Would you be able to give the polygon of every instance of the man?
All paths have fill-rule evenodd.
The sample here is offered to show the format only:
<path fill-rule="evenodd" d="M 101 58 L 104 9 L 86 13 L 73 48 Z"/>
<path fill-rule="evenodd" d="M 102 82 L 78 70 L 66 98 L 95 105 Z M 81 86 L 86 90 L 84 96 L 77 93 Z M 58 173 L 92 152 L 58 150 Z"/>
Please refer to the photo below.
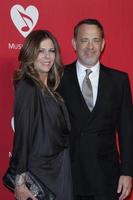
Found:
<path fill-rule="evenodd" d="M 127 73 L 106 67 L 99 62 L 100 56 L 104 48 L 105 43 L 104 38 L 104 31 L 102 26 L 96 19 L 86 19 L 79 22 L 74 29 L 74 37 L 72 43 L 77 55 L 77 61 L 69 65 L 65 68 L 64 75 L 60 85 L 59 90 L 65 101 L 70 115 L 71 127 L 70 140 L 71 158 L 73 182 L 74 190 L 75 200 L 123 200 L 130 194 L 132 185 L 133 167 L 133 125 L 132 127 L 133 119 L 133 108 L 130 87 Z M 118 133 L 118 137 L 120 154 L 118 154 L 116 139 L 116 130 Z"/>

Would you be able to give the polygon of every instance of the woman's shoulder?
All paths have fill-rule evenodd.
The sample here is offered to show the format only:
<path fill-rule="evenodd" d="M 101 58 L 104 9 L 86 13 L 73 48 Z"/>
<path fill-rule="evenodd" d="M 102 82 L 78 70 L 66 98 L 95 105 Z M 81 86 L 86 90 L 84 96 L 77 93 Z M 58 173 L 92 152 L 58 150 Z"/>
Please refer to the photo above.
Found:
<path fill-rule="evenodd" d="M 15 91 L 16 95 L 15 95 L 17 99 L 18 96 L 18 98 L 23 100 L 25 99 L 29 99 L 33 98 L 34 94 L 35 96 L 36 85 L 32 79 L 28 79 L 27 78 L 20 80 L 16 87 L 16 93 Z"/>
<path fill-rule="evenodd" d="M 34 81 L 32 79 L 28 78 L 23 78 L 25 79 L 20 80 L 18 84 L 17 85 L 16 89 L 21 89 L 19 88 L 24 89 L 22 88 L 27 89 L 33 89 L 35 85 Z"/>
<path fill-rule="evenodd" d="M 36 86 L 34 81 L 33 80 L 28 78 L 23 78 L 25 79 L 20 80 L 16 87 L 16 88 L 17 93 L 19 91 L 23 92 L 21 91 L 27 92 L 29 92 L 32 91 L 30 92 L 34 91 Z"/>

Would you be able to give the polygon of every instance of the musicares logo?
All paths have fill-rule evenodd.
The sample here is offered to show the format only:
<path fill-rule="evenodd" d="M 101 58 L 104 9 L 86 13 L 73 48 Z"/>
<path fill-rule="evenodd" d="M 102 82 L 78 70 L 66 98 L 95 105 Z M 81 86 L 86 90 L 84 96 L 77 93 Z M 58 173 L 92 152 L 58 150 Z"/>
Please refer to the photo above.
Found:
<path fill-rule="evenodd" d="M 14 5 L 11 9 L 10 13 L 11 17 L 12 20 L 14 24 L 18 30 L 22 35 L 24 37 L 25 37 L 32 31 L 36 24 L 38 20 L 39 15 L 38 11 L 36 7 L 31 5 L 29 6 L 25 9 L 20 5 Z"/>

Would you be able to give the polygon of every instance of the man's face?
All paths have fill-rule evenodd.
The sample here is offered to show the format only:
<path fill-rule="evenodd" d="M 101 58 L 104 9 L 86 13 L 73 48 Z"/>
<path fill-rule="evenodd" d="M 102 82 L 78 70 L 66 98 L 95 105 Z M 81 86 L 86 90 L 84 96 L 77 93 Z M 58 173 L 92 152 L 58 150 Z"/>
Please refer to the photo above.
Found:
<path fill-rule="evenodd" d="M 91 25 L 83 24 L 79 27 L 77 38 L 73 39 L 73 46 L 77 54 L 78 59 L 80 63 L 87 67 L 90 67 L 95 65 L 98 61 L 101 53 L 104 47 L 104 39 L 102 38 L 100 29 L 95 25 Z"/>

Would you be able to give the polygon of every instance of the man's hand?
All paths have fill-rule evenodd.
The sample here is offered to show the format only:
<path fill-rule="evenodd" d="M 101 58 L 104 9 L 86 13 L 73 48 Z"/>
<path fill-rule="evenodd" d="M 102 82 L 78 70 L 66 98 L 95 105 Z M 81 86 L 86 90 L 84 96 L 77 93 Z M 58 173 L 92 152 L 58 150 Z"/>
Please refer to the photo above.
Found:
<path fill-rule="evenodd" d="M 120 198 L 119 196 L 119 200 L 124 200 L 128 195 L 129 197 L 130 192 L 131 194 L 132 182 L 132 177 L 128 176 L 121 175 L 123 176 L 120 176 L 118 184 L 117 193 L 121 193 Z"/>

